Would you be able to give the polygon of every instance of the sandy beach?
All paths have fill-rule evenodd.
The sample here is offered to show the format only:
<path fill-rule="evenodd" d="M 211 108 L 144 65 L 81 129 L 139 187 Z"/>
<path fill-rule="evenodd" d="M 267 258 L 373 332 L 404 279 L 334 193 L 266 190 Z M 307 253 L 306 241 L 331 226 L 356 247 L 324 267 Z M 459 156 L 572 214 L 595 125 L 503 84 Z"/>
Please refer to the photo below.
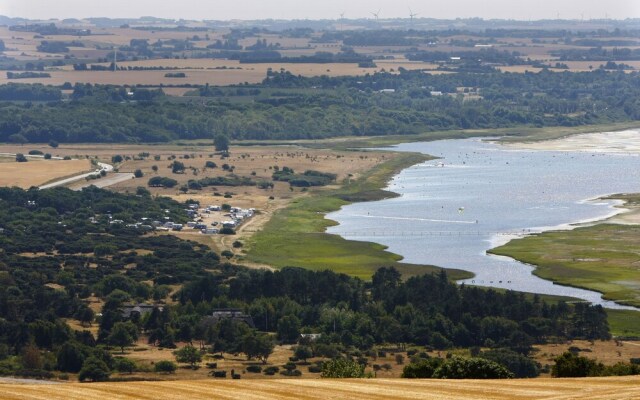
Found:
<path fill-rule="evenodd" d="M 612 132 L 603 132 L 574 135 L 558 139 L 530 142 L 521 142 L 504 144 L 505 146 L 513 148 L 532 150 L 563 151 L 573 151 L 603 153 L 640 154 L 640 129 Z"/>

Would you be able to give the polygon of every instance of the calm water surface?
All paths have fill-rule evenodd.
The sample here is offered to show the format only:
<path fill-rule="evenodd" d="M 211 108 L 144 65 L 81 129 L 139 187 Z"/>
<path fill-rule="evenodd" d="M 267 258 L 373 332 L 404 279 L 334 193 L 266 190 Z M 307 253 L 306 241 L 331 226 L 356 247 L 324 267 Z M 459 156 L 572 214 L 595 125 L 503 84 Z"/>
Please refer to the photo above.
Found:
<path fill-rule="evenodd" d="M 402 255 L 405 262 L 461 269 L 473 272 L 476 276 L 466 283 L 546 294 L 572 296 L 611 308 L 627 308 L 602 299 L 600 293 L 553 284 L 531 274 L 532 267 L 509 258 L 487 255 L 486 251 L 518 235 L 546 230 L 581 221 L 601 219 L 616 212 L 613 201 L 590 200 L 606 194 L 640 192 L 640 158 L 636 155 L 574 152 L 536 151 L 516 150 L 476 139 L 404 144 L 394 147 L 395 150 L 421 152 L 442 158 L 405 169 L 390 182 L 388 189 L 402 195 L 398 198 L 350 205 L 326 217 L 340 223 L 327 231 L 353 240 L 372 241 L 389 246 L 389 251 Z"/>

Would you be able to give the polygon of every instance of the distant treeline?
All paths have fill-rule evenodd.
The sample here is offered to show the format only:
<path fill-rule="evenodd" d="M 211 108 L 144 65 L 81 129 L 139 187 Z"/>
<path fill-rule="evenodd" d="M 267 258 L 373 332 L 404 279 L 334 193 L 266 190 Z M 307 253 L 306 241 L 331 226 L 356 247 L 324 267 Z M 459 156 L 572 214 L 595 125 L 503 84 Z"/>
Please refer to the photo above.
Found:
<path fill-rule="evenodd" d="M 45 41 L 43 40 L 40 45 L 37 46 L 37 50 L 41 52 L 52 53 L 65 53 L 69 52 L 69 47 L 85 47 L 83 42 L 77 41 L 72 41 L 68 42 L 64 41 Z"/>
<path fill-rule="evenodd" d="M 621 48 L 605 49 L 607 48 L 595 47 L 597 48 L 583 49 L 568 49 L 554 50 L 550 52 L 553 56 L 557 57 L 562 61 L 613 61 L 611 62 L 640 60 L 640 49 Z"/>
<path fill-rule="evenodd" d="M 48 24 L 27 24 L 13 25 L 9 27 L 9 31 L 24 32 L 33 32 L 37 33 L 41 35 L 57 35 L 80 36 L 86 36 L 91 35 L 91 30 L 87 29 L 63 28 L 57 26 L 53 23 Z"/>
<path fill-rule="evenodd" d="M 40 72 L 33 72 L 29 71 L 27 72 L 8 72 L 6 73 L 7 79 L 18 79 L 39 78 L 49 78 L 52 76 L 48 73 Z"/>
<path fill-rule="evenodd" d="M 450 63 L 454 59 L 465 63 L 472 62 L 480 64 L 487 63 L 505 65 L 527 65 L 531 62 L 523 58 L 520 53 L 494 49 L 490 48 L 476 51 L 459 51 L 455 52 L 433 51 L 419 51 L 406 54 L 407 59 L 413 61 L 434 62 L 445 62 Z"/>
<path fill-rule="evenodd" d="M 28 85 L 22 84 L 10 83 L 5 85 L 0 85 L 0 101 L 56 101 L 61 99 L 62 93 L 60 89 L 55 87 L 38 84 Z"/>
<path fill-rule="evenodd" d="M 323 52 L 316 52 L 315 54 L 307 56 L 287 57 L 281 55 L 281 53 L 275 50 L 254 50 L 250 51 L 224 51 L 206 54 L 208 57 L 234 60 L 238 60 L 242 63 L 306 63 L 313 64 L 336 63 L 373 63 L 372 57 L 356 53 L 352 50 L 343 51 L 339 53 Z"/>
<path fill-rule="evenodd" d="M 401 69 L 399 73 L 378 73 L 357 77 L 320 77 L 306 78 L 286 72 L 271 72 L 260 85 L 244 85 L 234 88 L 205 88 L 206 101 L 176 102 L 170 100 L 159 90 L 135 89 L 131 95 L 123 88 L 108 86 L 75 85 L 71 102 L 34 106 L 0 102 L 0 141 L 10 140 L 13 135 L 19 135 L 30 142 L 157 142 L 181 139 L 211 138 L 220 133 L 235 139 L 298 139 L 356 135 L 412 134 L 440 130 L 481 128 L 567 126 L 636 120 L 640 119 L 640 75 L 636 73 L 608 72 L 601 70 L 580 73 L 543 71 L 539 73 L 465 73 L 432 75 L 419 71 L 408 71 Z M 225 94 L 240 88 L 245 89 L 243 99 L 255 95 L 255 101 L 235 101 Z M 35 87 L 34 100 L 41 95 L 42 87 Z M 4 99 L 13 100 L 14 87 Z M 279 89 L 267 96 L 263 93 L 267 89 Z M 19 98 L 24 99 L 24 87 Z"/>

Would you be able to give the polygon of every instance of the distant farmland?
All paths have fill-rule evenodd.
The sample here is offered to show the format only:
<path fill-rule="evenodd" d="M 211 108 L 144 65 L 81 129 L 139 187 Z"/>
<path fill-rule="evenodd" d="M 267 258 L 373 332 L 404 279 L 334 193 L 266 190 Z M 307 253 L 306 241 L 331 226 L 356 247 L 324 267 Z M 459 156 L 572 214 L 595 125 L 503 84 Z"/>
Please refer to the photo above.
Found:
<path fill-rule="evenodd" d="M 176 70 L 160 70 L 100 71 L 75 71 L 69 66 L 63 68 L 46 70 L 52 78 L 19 79 L 19 83 L 39 83 L 55 85 L 61 85 L 66 82 L 75 83 L 109 84 L 118 85 L 182 85 L 186 84 L 195 85 L 228 85 L 244 83 L 259 83 L 265 78 L 269 69 L 278 71 L 282 68 L 296 75 L 311 76 L 325 75 L 330 76 L 344 76 L 363 75 L 383 70 L 396 70 L 401 67 L 407 69 L 433 69 L 436 65 L 403 60 L 383 61 L 377 62 L 377 68 L 362 68 L 353 63 L 308 64 L 288 63 L 273 63 L 241 64 L 237 61 L 231 60 L 192 59 L 183 60 L 161 59 L 119 63 L 119 67 L 147 67 L 180 68 Z M 182 72 L 186 74 L 185 78 L 171 78 L 164 76 L 168 72 Z M 4 84 L 18 80 L 8 80 L 6 74 L 0 74 L 0 84 Z"/>

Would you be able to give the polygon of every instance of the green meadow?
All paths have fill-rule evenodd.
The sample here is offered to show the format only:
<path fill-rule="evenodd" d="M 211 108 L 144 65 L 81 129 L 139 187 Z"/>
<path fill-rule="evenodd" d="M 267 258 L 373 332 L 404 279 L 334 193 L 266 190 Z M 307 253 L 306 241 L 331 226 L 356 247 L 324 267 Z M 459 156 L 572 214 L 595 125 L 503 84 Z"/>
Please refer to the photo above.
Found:
<path fill-rule="evenodd" d="M 388 252 L 384 246 L 376 243 L 347 240 L 339 236 L 325 233 L 326 228 L 336 223 L 325 218 L 326 214 L 352 202 L 361 201 L 372 201 L 395 196 L 395 194 L 381 189 L 392 176 L 403 169 L 429 159 L 421 154 L 399 154 L 391 160 L 379 165 L 357 180 L 343 185 L 340 189 L 329 191 L 316 191 L 295 200 L 286 208 L 277 212 L 261 231 L 255 234 L 251 241 L 246 259 L 253 262 L 277 267 L 294 266 L 316 270 L 328 269 L 368 280 L 378 268 L 384 266 L 393 266 L 407 276 L 440 271 L 436 266 L 404 264 L 401 256 Z M 447 270 L 450 279 L 460 279 L 470 277 L 470 273 L 457 270 Z"/>

